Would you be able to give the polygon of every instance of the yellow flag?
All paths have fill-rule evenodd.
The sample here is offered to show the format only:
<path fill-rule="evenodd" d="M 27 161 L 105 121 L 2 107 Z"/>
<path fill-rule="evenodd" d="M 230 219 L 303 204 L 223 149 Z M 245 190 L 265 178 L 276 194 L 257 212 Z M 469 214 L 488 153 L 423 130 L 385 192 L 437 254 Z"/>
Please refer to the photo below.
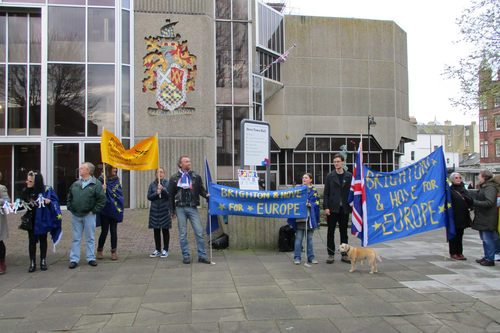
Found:
<path fill-rule="evenodd" d="M 125 150 L 118 138 L 107 130 L 104 130 L 101 139 L 101 154 L 102 162 L 107 163 L 115 167 L 122 169 L 138 171 L 141 170 L 149 170 L 158 168 L 158 144 L 156 135 L 140 142 L 129 150 Z"/>

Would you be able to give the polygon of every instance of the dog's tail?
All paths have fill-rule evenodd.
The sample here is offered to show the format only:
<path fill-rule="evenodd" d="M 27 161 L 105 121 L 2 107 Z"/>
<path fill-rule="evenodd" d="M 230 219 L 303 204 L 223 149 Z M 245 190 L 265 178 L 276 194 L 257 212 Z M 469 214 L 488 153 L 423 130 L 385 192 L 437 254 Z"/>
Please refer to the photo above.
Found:
<path fill-rule="evenodd" d="M 383 262 L 382 261 L 378 254 L 376 254 L 376 258 L 379 262 Z"/>

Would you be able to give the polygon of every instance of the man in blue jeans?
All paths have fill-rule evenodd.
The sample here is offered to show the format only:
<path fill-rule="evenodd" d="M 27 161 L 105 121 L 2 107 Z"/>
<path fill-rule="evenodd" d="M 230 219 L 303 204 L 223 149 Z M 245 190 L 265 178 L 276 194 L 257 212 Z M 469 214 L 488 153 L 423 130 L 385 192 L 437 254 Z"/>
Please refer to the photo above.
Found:
<path fill-rule="evenodd" d="M 197 208 L 200 204 L 199 199 L 200 195 L 206 199 L 210 196 L 203 186 L 203 182 L 201 176 L 190 169 L 191 165 L 190 160 L 187 156 L 181 156 L 178 161 L 179 171 L 170 177 L 169 184 L 169 202 L 171 217 L 173 219 L 178 218 L 178 224 L 180 244 L 184 264 L 190 264 L 190 257 L 187 236 L 187 220 L 189 219 L 195 234 L 198 252 L 198 262 L 210 264 L 210 260 L 206 258 L 205 241 L 201 219 Z"/>
<path fill-rule="evenodd" d="M 72 214 L 73 237 L 69 268 L 74 269 L 77 265 L 80 259 L 80 246 L 84 231 L 85 232 L 86 248 L 86 260 L 90 266 L 97 266 L 95 255 L 95 239 L 94 239 L 96 224 L 96 216 L 104 207 L 106 203 L 106 197 L 101 183 L 93 175 L 95 168 L 93 164 L 89 162 L 84 162 L 79 169 L 80 178 L 76 182 L 71 185 L 67 198 L 67 208 Z"/>

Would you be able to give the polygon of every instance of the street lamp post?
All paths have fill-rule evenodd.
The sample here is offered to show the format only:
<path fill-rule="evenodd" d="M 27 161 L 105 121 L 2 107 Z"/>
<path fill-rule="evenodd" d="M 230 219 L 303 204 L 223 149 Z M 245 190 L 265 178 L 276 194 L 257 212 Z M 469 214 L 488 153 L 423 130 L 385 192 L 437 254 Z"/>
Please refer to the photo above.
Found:
<path fill-rule="evenodd" d="M 370 133 L 370 129 L 371 127 L 376 125 L 377 124 L 375 120 L 374 121 L 374 117 L 369 115 L 368 118 L 368 148 L 367 165 L 369 169 L 370 167 L 370 160 L 371 146 L 370 144 L 371 140 Z"/>

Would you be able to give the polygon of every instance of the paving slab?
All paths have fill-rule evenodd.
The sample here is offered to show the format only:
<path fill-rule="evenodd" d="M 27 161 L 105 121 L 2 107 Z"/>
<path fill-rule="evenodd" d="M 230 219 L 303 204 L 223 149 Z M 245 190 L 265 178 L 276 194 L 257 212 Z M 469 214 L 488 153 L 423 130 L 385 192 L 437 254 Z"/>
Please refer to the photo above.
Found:
<path fill-rule="evenodd" d="M 338 333 L 340 332 L 336 326 L 329 319 L 325 318 L 320 318 L 318 319 L 290 320 L 281 320 L 277 322 L 279 328 L 281 333 L 290 332 L 297 332 L 318 333 L 322 333 L 326 332 L 333 333 Z"/>
<path fill-rule="evenodd" d="M 300 315 L 294 306 L 290 302 L 288 299 L 243 299 L 241 301 L 248 319 L 249 320 L 260 320 L 283 319 L 291 319 L 300 318 Z"/>
<path fill-rule="evenodd" d="M 142 297 L 125 297 L 121 298 L 108 298 L 94 299 L 90 305 L 89 305 L 85 314 L 104 314 L 127 313 L 136 313 L 140 306 L 141 305 Z"/>
<path fill-rule="evenodd" d="M 145 303 L 141 304 L 134 321 L 134 326 L 148 326 L 155 325 L 178 324 L 190 324 L 192 319 L 191 304 L 190 302 L 177 302 L 173 303 Z"/>
<path fill-rule="evenodd" d="M 258 298 L 262 299 L 267 298 L 284 298 L 286 297 L 282 290 L 276 285 L 271 285 L 267 286 L 242 286 L 238 287 L 238 294 L 241 299 Z"/>
<path fill-rule="evenodd" d="M 232 321 L 230 322 L 243 321 L 247 321 L 246 315 L 242 307 L 238 308 L 220 309 L 192 310 L 192 322 L 195 323 L 221 322 Z"/>
<path fill-rule="evenodd" d="M 399 315 L 404 314 L 394 306 L 377 296 L 373 295 L 374 296 L 359 296 L 337 297 L 340 303 L 351 313 L 355 316 L 376 316 Z"/>
<path fill-rule="evenodd" d="M 164 325 L 160 325 L 159 329 L 159 333 L 201 333 L 208 332 L 206 333 L 215 332 L 219 333 L 219 327 L 217 323 L 205 323 L 203 324 L 186 324 Z"/>
<path fill-rule="evenodd" d="M 260 321 L 256 321 L 234 322 L 221 322 L 219 325 L 220 329 L 220 333 L 231 333 L 235 332 L 242 333 L 280 333 L 280 329 L 277 324 L 274 320 L 264 320 Z"/>
<path fill-rule="evenodd" d="M 241 308 L 242 306 L 240 299 L 237 293 L 221 293 L 217 294 L 192 294 L 192 309 L 198 310 L 205 309 L 235 308 Z"/>
<path fill-rule="evenodd" d="M 331 320 L 339 332 L 344 333 L 368 332 L 373 333 L 394 333 L 401 332 L 396 329 L 390 324 L 381 317 L 370 317 L 366 318 L 336 318 Z"/>

